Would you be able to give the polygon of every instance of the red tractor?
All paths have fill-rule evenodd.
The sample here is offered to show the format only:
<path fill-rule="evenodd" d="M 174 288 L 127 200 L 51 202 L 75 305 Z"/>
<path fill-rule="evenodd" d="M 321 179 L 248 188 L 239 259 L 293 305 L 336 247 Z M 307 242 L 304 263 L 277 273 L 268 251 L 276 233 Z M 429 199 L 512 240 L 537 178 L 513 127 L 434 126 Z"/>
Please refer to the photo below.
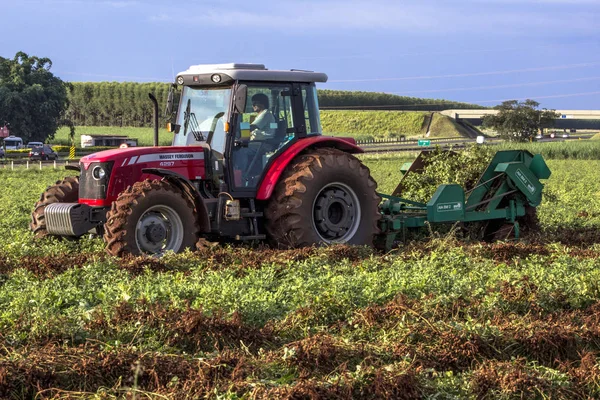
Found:
<path fill-rule="evenodd" d="M 78 176 L 68 177 L 47 189 L 36 204 L 32 213 L 31 229 L 39 238 L 47 235 L 79 237 L 89 232 L 103 235 L 109 255 L 121 256 L 125 253 L 159 255 L 168 250 L 179 252 L 208 240 L 253 241 L 267 239 L 277 246 L 292 247 L 324 243 L 343 243 L 370 245 L 378 231 L 380 197 L 376 193 L 376 185 L 367 167 L 351 154 L 362 152 L 353 139 L 322 136 L 315 82 L 327 82 L 326 74 L 299 70 L 282 71 L 270 70 L 259 64 L 195 65 L 178 75 L 167 100 L 167 113 L 173 116 L 169 131 L 174 133 L 172 146 L 158 147 L 158 103 L 151 94 L 155 112 L 154 146 L 108 150 L 85 156 L 80 160 Z M 181 88 L 178 112 L 172 113 L 174 93 Z"/>

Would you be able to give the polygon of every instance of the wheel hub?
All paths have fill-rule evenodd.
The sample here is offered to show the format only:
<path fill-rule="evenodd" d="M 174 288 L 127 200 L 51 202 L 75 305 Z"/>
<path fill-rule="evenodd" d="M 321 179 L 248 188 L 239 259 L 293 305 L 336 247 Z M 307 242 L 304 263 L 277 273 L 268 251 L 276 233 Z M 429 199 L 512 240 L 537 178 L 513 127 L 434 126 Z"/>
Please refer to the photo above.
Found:
<path fill-rule="evenodd" d="M 158 224 L 152 223 L 151 225 L 147 227 L 146 233 L 145 235 L 147 239 L 151 242 L 159 242 L 165 239 L 167 231 L 163 224 Z"/>
<path fill-rule="evenodd" d="M 339 183 L 332 183 L 323 188 L 315 200 L 313 208 L 314 224 L 317 232 L 325 242 L 342 242 L 351 239 L 354 235 L 358 227 L 360 220 L 360 211 L 358 199 L 356 195 L 352 189 L 346 185 Z"/>
<path fill-rule="evenodd" d="M 136 243 L 141 252 L 160 255 L 168 250 L 178 251 L 182 243 L 184 234 L 183 229 L 183 223 L 177 213 L 171 208 L 165 205 L 153 206 L 140 216 L 136 225 Z"/>

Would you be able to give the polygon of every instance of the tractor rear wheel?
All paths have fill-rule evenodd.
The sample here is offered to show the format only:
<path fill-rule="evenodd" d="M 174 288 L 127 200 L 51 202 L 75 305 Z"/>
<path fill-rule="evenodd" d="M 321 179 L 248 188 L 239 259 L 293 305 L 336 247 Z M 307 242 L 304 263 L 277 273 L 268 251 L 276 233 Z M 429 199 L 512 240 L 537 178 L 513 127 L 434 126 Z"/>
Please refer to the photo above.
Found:
<path fill-rule="evenodd" d="M 79 188 L 79 176 L 72 176 L 70 177 L 66 177 L 62 180 L 57 181 L 54 185 L 50 186 L 41 194 L 40 199 L 34 206 L 31 216 L 30 228 L 36 238 L 41 238 L 49 235 L 46 228 L 45 209 L 49 204 L 58 203 L 74 203 L 78 202 Z"/>
<path fill-rule="evenodd" d="M 379 231 L 377 224 L 380 217 L 379 208 L 380 198 L 376 193 L 377 183 L 371 178 L 369 169 L 352 155 L 335 149 L 325 148 L 314 150 L 297 158 L 286 169 L 276 187 L 265 212 L 267 221 L 266 228 L 271 240 L 280 247 L 302 247 L 317 244 L 345 243 L 357 245 L 372 245 L 374 237 Z"/>
<path fill-rule="evenodd" d="M 127 253 L 135 255 L 147 254 L 152 255 L 160 255 L 169 250 L 180 252 L 187 248 L 194 249 L 199 237 L 199 230 L 194 203 L 177 188 L 166 182 L 159 180 L 138 182 L 124 190 L 113 203 L 111 209 L 107 214 L 107 221 L 104 226 L 104 239 L 107 244 L 106 251 L 112 256 L 121 256 Z"/>

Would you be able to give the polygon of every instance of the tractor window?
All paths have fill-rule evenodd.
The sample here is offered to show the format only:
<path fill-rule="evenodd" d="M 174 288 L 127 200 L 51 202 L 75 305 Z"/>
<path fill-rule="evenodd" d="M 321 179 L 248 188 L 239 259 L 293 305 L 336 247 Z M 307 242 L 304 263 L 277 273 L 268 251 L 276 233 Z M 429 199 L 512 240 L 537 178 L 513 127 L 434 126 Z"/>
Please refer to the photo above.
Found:
<path fill-rule="evenodd" d="M 219 153 L 224 154 L 225 140 L 224 121 L 227 121 L 227 115 L 231 92 L 231 88 L 206 88 L 184 87 L 179 105 L 179 109 L 177 117 L 177 123 L 180 127 L 179 132 L 174 135 L 173 146 L 185 146 L 199 144 L 205 142 L 210 138 L 210 142 L 211 148 Z"/>
<path fill-rule="evenodd" d="M 320 134 L 321 130 L 319 112 L 317 95 L 317 91 L 314 85 L 302 85 L 302 97 L 304 116 L 307 134 Z"/>
<path fill-rule="evenodd" d="M 292 114 L 292 86 L 288 84 L 272 84 L 268 85 L 248 85 L 246 107 L 245 111 L 240 117 L 234 132 L 236 139 L 247 139 L 248 147 L 239 146 L 234 148 L 233 153 L 235 187 L 255 187 L 258 182 L 269 159 L 294 137 L 294 122 Z"/>

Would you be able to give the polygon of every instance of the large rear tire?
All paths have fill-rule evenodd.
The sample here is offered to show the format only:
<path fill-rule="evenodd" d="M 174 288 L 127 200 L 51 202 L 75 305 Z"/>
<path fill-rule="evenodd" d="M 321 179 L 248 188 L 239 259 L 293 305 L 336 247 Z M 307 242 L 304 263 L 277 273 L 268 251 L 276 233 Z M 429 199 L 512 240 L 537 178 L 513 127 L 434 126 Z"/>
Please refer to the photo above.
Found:
<path fill-rule="evenodd" d="M 107 244 L 106 251 L 111 255 L 120 257 L 128 253 L 135 255 L 147 254 L 160 256 L 169 250 L 180 252 L 187 248 L 194 249 L 199 237 L 199 227 L 194 203 L 178 189 L 166 182 L 159 180 L 138 182 L 124 190 L 113 203 L 111 209 L 107 214 L 107 221 L 104 227 L 104 239 Z"/>
<path fill-rule="evenodd" d="M 72 176 L 70 177 L 66 177 L 62 180 L 57 181 L 54 185 L 50 186 L 41 194 L 40 199 L 34 206 L 31 216 L 30 228 L 36 238 L 42 238 L 48 236 L 45 217 L 45 209 L 49 204 L 58 203 L 78 203 L 79 187 L 79 176 Z"/>
<path fill-rule="evenodd" d="M 357 245 L 372 245 L 374 237 L 379 231 L 377 223 L 380 217 L 379 208 L 380 198 L 376 193 L 377 183 L 371 178 L 369 169 L 356 158 L 350 154 L 334 149 L 315 149 L 297 158 L 286 169 L 276 187 L 265 212 L 267 221 L 266 228 L 272 242 L 279 247 L 302 247 L 317 244 L 347 243 Z"/>

